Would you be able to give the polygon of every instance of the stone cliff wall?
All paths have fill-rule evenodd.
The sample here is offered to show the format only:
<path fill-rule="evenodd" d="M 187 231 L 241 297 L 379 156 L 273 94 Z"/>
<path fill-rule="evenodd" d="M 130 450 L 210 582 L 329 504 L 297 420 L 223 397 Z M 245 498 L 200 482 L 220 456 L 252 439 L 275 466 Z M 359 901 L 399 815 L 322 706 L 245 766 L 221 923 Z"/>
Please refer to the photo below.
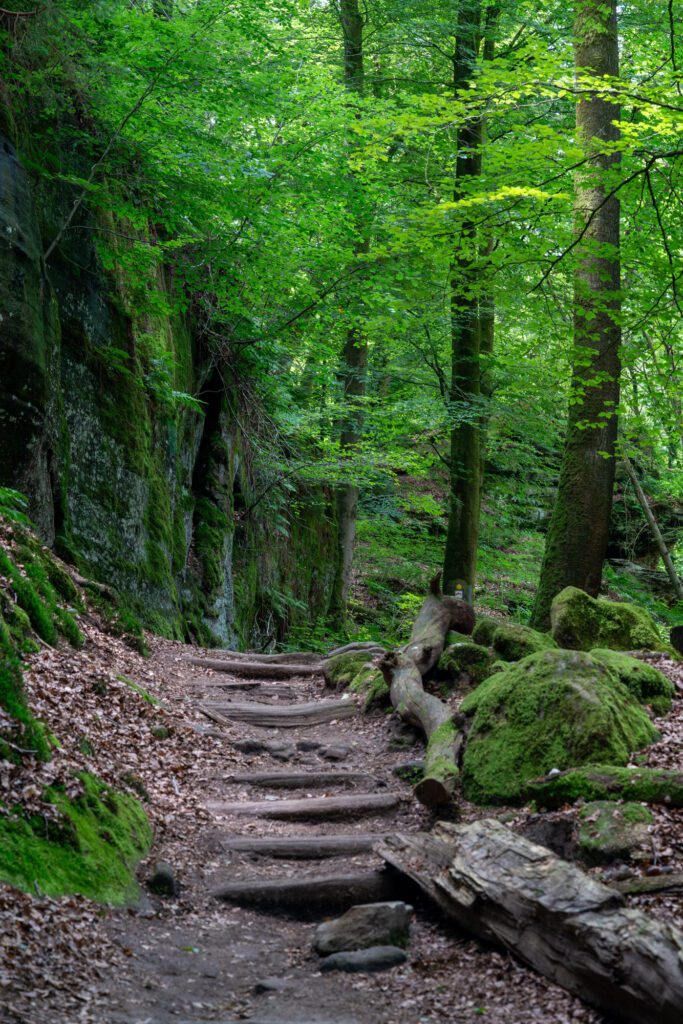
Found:
<path fill-rule="evenodd" d="M 84 214 L 64 237 L 46 267 L 41 255 L 67 214 L 70 194 L 49 193 L 26 172 L 12 141 L 0 137 L 0 482 L 28 495 L 31 517 L 45 540 L 86 572 L 113 585 L 144 622 L 161 632 L 234 646 L 281 639 L 291 623 L 327 612 L 336 539 L 332 505 L 324 491 L 294 493 L 285 506 L 280 495 L 275 530 L 272 501 L 259 498 L 267 486 L 253 467 L 250 410 L 240 408 L 239 389 L 216 374 L 187 317 L 160 314 L 140 325 L 131 312 L 131 300 L 114 268 L 104 270 L 95 243 L 107 226 Z M 142 329 L 162 355 L 171 391 L 201 396 L 204 414 L 187 404 L 168 402 L 149 383 L 156 369 L 141 339 Z"/>

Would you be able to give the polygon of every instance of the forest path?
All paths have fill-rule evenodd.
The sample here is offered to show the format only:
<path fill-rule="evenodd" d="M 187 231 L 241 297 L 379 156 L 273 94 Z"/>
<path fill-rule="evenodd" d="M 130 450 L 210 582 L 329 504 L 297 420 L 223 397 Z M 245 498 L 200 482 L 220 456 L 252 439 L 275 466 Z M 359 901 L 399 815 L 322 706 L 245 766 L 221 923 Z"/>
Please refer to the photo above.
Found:
<path fill-rule="evenodd" d="M 148 897 L 137 912 L 114 916 L 108 931 L 130 954 L 125 968 L 106 988 L 110 1024 L 154 1024 L 250 1021 L 254 1024 L 466 1024 L 484 1019 L 498 1024 L 596 1022 L 599 1018 L 577 1001 L 507 957 L 484 949 L 420 913 L 413 922 L 408 963 L 381 974 L 323 973 L 310 941 L 316 924 L 355 904 L 389 897 L 377 884 L 381 863 L 371 848 L 382 835 L 431 828 L 433 815 L 414 800 L 411 786 L 399 779 L 393 769 L 422 755 L 420 740 L 397 718 L 380 711 L 364 714 L 355 696 L 331 697 L 319 672 L 275 680 L 266 665 L 260 678 L 244 678 L 192 660 L 176 646 L 161 646 L 154 656 L 164 680 L 164 704 L 197 731 L 215 740 L 215 753 L 198 786 L 198 821 L 185 833 L 160 836 L 153 861 L 168 860 L 183 886 L 177 898 Z"/>

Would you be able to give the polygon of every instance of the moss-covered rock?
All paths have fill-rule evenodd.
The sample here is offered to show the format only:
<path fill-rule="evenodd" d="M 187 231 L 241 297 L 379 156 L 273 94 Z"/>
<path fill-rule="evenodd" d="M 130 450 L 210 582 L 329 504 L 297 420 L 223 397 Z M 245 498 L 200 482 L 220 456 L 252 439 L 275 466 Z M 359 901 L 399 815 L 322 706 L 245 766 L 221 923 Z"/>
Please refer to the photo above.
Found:
<path fill-rule="evenodd" d="M 489 678 L 462 701 L 461 710 L 472 718 L 463 761 L 463 780 L 467 797 L 479 803 L 501 803 L 518 801 L 527 782 L 554 769 L 564 769 L 592 762 L 626 764 L 631 753 L 653 741 L 657 734 L 650 720 L 611 670 L 585 653 L 556 650 L 549 650 L 532 655 Z"/>
<path fill-rule="evenodd" d="M 489 647 L 492 645 L 494 633 L 504 623 L 499 619 L 487 616 L 483 616 L 478 618 L 472 633 L 472 640 L 480 645 Z"/>
<path fill-rule="evenodd" d="M 590 652 L 591 656 L 604 664 L 615 673 L 639 703 L 650 705 L 657 714 L 665 714 L 670 710 L 672 697 L 676 694 L 674 685 L 665 675 L 653 666 L 623 653 L 597 647 Z"/>
<path fill-rule="evenodd" d="M 555 640 L 548 634 L 537 631 L 530 627 L 518 624 L 500 624 L 493 634 L 492 645 L 496 654 L 505 661 L 517 661 L 532 654 L 538 653 L 542 651 L 557 648 Z"/>
<path fill-rule="evenodd" d="M 51 896 L 77 893 L 100 902 L 122 904 L 136 900 L 138 892 L 134 871 L 136 864 L 148 851 L 151 841 L 151 828 L 142 806 L 131 796 L 116 792 L 90 775 L 82 775 L 83 796 L 71 801 L 60 788 L 54 787 L 46 791 L 45 798 L 59 813 L 57 817 L 37 817 L 29 819 L 11 815 L 0 817 L 0 879 L 27 891 L 39 891 Z"/>
<path fill-rule="evenodd" d="M 488 648 L 472 642 L 458 642 L 447 647 L 440 660 L 438 666 L 439 671 L 447 674 L 453 682 L 455 682 L 465 675 L 470 683 L 477 685 L 489 676 L 494 659 Z"/>
<path fill-rule="evenodd" d="M 647 843 L 649 838 L 649 827 L 654 820 L 651 811 L 640 803 L 630 802 L 617 804 L 609 801 L 593 801 L 585 804 L 579 812 L 578 845 L 580 856 L 590 864 L 598 864 L 617 859 L 628 859 L 633 852 Z"/>
<path fill-rule="evenodd" d="M 574 587 L 567 587 L 556 596 L 551 605 L 551 629 L 553 637 L 561 647 L 586 651 L 601 648 L 623 651 L 643 649 L 658 650 L 664 646 L 651 615 L 632 604 L 593 598 L 582 590 Z"/>
<path fill-rule="evenodd" d="M 367 651 L 350 651 L 325 660 L 323 669 L 325 679 L 328 685 L 338 690 L 348 688 L 357 693 L 364 695 L 366 708 L 376 703 L 382 703 L 388 700 L 389 690 L 380 671 L 369 661 Z"/>
<path fill-rule="evenodd" d="M 538 802 L 541 806 L 551 809 L 580 800 L 630 800 L 679 807 L 683 806 L 683 773 L 664 769 L 652 769 L 645 767 L 619 767 L 603 764 L 593 764 L 557 774 L 551 777 L 535 779 L 528 783 L 525 794 L 527 798 Z"/>

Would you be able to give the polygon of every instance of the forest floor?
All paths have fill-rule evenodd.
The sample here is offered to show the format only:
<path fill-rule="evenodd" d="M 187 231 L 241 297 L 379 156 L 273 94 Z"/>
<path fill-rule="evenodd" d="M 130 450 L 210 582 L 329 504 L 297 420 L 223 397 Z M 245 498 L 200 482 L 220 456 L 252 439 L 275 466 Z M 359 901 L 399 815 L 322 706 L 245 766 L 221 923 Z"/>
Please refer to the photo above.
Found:
<path fill-rule="evenodd" d="M 198 707 L 203 698 L 217 699 L 216 683 L 232 679 L 188 662 L 197 650 L 150 637 L 152 656 L 145 660 L 91 622 L 84 625 L 88 643 L 83 651 L 47 650 L 33 657 L 25 678 L 31 706 L 63 741 L 52 762 L 37 772 L 18 768 L 2 780 L 4 789 L 30 798 L 52 777 L 85 768 L 113 782 L 125 775 L 148 794 L 147 809 L 156 832 L 152 853 L 138 873 L 144 884 L 156 861 L 168 862 L 181 886 L 178 897 L 143 895 L 137 907 L 109 912 L 79 897 L 49 900 L 0 886 L 0 923 L 4 956 L 0 968 L 0 1021 L 27 1024 L 46 1014 L 55 1024 L 153 1024 L 248 1021 L 264 1024 L 467 1024 L 482 1019 L 501 1024 L 597 1022 L 602 1019 L 578 1000 L 503 954 L 487 949 L 417 908 L 406 964 L 380 974 L 323 973 L 310 941 L 319 913 L 304 921 L 221 903 L 212 893 L 222 884 L 245 879 L 341 873 L 380 866 L 371 854 L 318 862 L 276 860 L 227 850 L 229 839 L 236 836 L 389 832 L 430 828 L 434 817 L 413 800 L 410 787 L 392 773 L 396 764 L 420 757 L 420 741 L 391 715 L 378 711 L 307 728 L 271 730 L 237 723 L 216 725 Z M 331 795 L 335 791 L 256 791 L 228 780 L 233 773 L 279 769 L 303 772 L 332 768 L 369 773 L 374 783 L 360 789 L 396 793 L 401 803 L 389 814 L 317 823 L 286 823 L 222 813 L 211 802 Z M 651 850 L 637 870 L 683 866 L 683 811 L 657 809 Z M 670 716 L 658 722 L 663 738 L 649 752 L 650 763 L 677 768 L 683 739 L 683 700 L 678 699 Z M 327 698 L 321 676 L 278 684 L 270 704 Z M 669 895 L 638 900 L 659 915 L 683 925 L 683 898 Z M 270 753 L 238 750 L 249 739 L 275 744 Z M 459 812 L 466 819 L 491 813 L 464 803 Z M 514 828 L 528 815 L 499 810 Z M 681 665 L 659 663 L 681 685 Z M 161 703 L 148 702 L 125 681 L 133 681 Z M 163 724 L 171 732 L 166 739 L 155 739 L 151 730 Z M 88 738 L 91 752 L 83 755 L 83 737 Z"/>

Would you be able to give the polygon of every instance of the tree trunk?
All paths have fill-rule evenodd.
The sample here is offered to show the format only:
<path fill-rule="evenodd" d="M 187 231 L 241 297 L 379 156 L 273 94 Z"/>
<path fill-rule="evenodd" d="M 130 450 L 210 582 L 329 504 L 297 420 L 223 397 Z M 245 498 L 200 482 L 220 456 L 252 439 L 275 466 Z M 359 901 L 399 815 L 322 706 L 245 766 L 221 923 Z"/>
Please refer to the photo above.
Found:
<path fill-rule="evenodd" d="M 491 239 L 478 251 L 477 230 L 475 220 L 464 220 L 451 265 L 451 379 L 449 402 L 451 422 L 449 469 L 450 480 L 448 526 L 443 573 L 445 594 L 460 592 L 467 602 L 473 602 L 480 517 L 482 474 L 487 418 L 484 407 L 491 393 L 489 377 L 482 377 L 481 355 L 492 353 L 494 324 L 492 295 L 482 295 L 483 261 L 490 251 Z M 482 6 L 480 0 L 467 0 L 459 6 L 453 85 L 456 97 L 469 88 L 476 67 L 481 37 Z M 481 174 L 485 127 L 483 114 L 479 113 L 466 121 L 458 131 L 455 194 L 456 201 L 467 194 L 472 184 Z M 484 34 L 484 60 L 491 60 L 494 55 L 494 39 L 499 10 L 494 4 L 487 10 Z"/>
<path fill-rule="evenodd" d="M 658 548 L 667 573 L 671 582 L 674 591 L 679 601 L 683 601 L 683 586 L 675 568 L 670 554 L 646 496 L 641 486 L 629 457 L 624 452 L 622 459 L 628 475 L 633 485 L 635 492 Z"/>
<path fill-rule="evenodd" d="M 621 1021 L 637 1024 L 679 1024 L 683 1002 L 683 932 L 636 909 L 622 909 L 623 897 L 546 849 L 521 837 L 496 820 L 483 820 L 466 825 L 440 824 L 433 834 L 391 837 L 378 847 L 379 854 L 393 867 L 413 880 L 446 917 L 485 941 L 507 948 L 543 975 Z"/>
<path fill-rule="evenodd" d="M 341 455 L 354 451 L 362 438 L 363 426 L 363 402 L 366 392 L 368 349 L 367 340 L 361 327 L 356 323 L 347 329 L 340 374 L 344 410 L 340 436 Z M 330 606 L 331 617 L 338 625 L 345 621 L 350 588 L 355 537 L 359 489 L 356 483 L 350 481 L 339 485 L 337 492 L 337 514 L 338 548 Z M 339 11 L 344 43 L 344 82 L 347 92 L 362 95 L 364 90 L 364 61 L 363 40 L 364 20 L 359 8 L 358 0 L 340 0 Z M 357 219 L 355 226 L 356 239 L 354 247 L 355 257 L 361 257 L 370 251 L 366 225 Z"/>
<path fill-rule="evenodd" d="M 575 586 L 596 597 L 599 592 L 609 530 L 614 480 L 620 369 L 620 210 L 617 195 L 609 195 L 620 157 L 608 148 L 619 139 L 619 130 L 613 123 L 619 116 L 619 107 L 591 92 L 576 105 L 577 136 L 589 161 L 577 174 L 575 188 L 575 249 L 578 259 L 574 279 L 574 333 L 573 366 L 567 434 L 557 496 L 550 522 L 532 624 L 536 629 L 548 629 L 551 599 L 566 586 Z M 619 70 L 616 0 L 577 0 L 575 7 L 575 61 L 578 74 L 617 77 Z"/>

